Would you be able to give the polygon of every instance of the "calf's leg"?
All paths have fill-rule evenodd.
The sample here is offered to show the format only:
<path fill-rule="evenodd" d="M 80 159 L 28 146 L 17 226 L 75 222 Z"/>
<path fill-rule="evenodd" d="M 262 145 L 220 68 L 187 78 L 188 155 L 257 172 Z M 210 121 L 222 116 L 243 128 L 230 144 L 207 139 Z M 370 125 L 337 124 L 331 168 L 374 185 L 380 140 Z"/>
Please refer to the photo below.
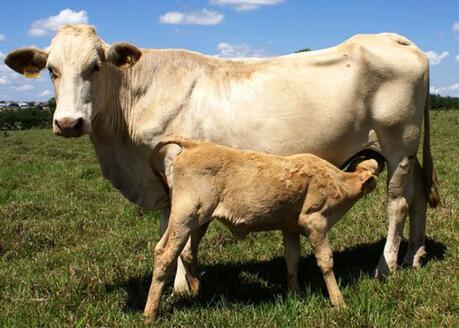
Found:
<path fill-rule="evenodd" d="M 191 218 L 176 217 L 176 220 L 172 214 L 168 226 L 160 241 L 159 241 L 154 250 L 154 264 L 152 280 L 148 295 L 147 302 L 144 311 L 145 318 L 149 321 L 155 319 L 159 306 L 160 298 L 164 288 L 164 285 L 169 275 L 173 273 L 174 264 L 185 245 L 190 234 L 190 225 Z"/>
<path fill-rule="evenodd" d="M 304 227 L 306 233 L 309 239 L 318 265 L 323 275 L 329 295 L 330 301 L 333 306 L 345 306 L 344 298 L 343 297 L 338 286 L 333 270 L 333 254 L 326 236 L 327 228 L 327 219 L 319 213 L 314 213 L 310 214 L 304 214 L 300 216 L 300 225 Z"/>
<path fill-rule="evenodd" d="M 200 286 L 199 276 L 198 257 L 198 250 L 200 242 L 205 233 L 206 232 L 210 222 L 207 222 L 192 230 L 190 237 L 185 247 L 180 256 L 186 270 L 186 278 L 188 285 L 190 291 L 192 296 L 196 296 L 198 294 Z"/>
<path fill-rule="evenodd" d="M 298 270 L 301 252 L 300 249 L 300 243 L 299 234 L 283 231 L 284 253 L 285 260 L 286 260 L 288 276 L 288 285 L 289 291 L 295 293 L 299 293 L 300 289 L 298 281 Z"/>
<path fill-rule="evenodd" d="M 174 293 L 177 294 L 191 294 L 191 293 L 186 277 L 186 269 L 180 256 L 175 263 L 174 261 L 174 266 L 172 271 L 175 271 L 174 288 Z M 160 222 L 160 231 L 161 235 L 163 235 L 168 225 L 170 213 L 170 207 L 166 207 L 161 211 Z"/>

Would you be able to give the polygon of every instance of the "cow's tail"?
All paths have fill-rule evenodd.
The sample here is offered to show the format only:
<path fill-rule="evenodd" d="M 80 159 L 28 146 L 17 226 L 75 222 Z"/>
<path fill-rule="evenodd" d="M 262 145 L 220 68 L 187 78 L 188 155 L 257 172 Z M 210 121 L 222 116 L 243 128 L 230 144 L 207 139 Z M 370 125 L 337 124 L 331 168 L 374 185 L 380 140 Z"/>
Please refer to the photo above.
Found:
<path fill-rule="evenodd" d="M 427 92 L 424 110 L 424 129 L 423 152 L 423 169 L 425 192 L 426 197 L 427 201 L 431 207 L 435 207 L 440 203 L 440 199 L 437 187 L 438 185 L 436 173 L 434 168 L 433 163 L 431 152 L 430 139 L 430 119 L 429 115 L 430 107 L 430 95 L 429 97 L 430 80 L 427 76 Z"/>

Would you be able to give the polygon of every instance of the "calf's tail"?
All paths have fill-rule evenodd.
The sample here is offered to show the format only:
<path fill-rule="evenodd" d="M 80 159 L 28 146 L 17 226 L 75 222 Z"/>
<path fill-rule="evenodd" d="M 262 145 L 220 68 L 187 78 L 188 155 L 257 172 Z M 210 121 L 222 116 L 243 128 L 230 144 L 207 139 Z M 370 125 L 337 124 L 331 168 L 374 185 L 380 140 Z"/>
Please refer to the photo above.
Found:
<path fill-rule="evenodd" d="M 159 151 L 165 146 L 171 144 L 175 144 L 179 146 L 183 149 L 187 148 L 191 148 L 197 146 L 200 142 L 185 138 L 184 137 L 171 135 L 172 136 L 167 136 L 162 139 L 154 148 L 149 161 L 151 169 L 161 184 L 166 194 L 170 199 L 170 190 L 168 182 L 166 176 L 157 166 L 155 160 L 157 159 Z"/>
<path fill-rule="evenodd" d="M 192 148 L 200 144 L 200 141 L 198 141 L 179 136 L 171 135 L 169 136 L 163 137 L 160 142 L 156 145 L 153 151 L 152 155 L 153 159 L 161 149 L 165 146 L 171 144 L 175 144 L 179 146 L 184 149 L 191 148 Z"/>

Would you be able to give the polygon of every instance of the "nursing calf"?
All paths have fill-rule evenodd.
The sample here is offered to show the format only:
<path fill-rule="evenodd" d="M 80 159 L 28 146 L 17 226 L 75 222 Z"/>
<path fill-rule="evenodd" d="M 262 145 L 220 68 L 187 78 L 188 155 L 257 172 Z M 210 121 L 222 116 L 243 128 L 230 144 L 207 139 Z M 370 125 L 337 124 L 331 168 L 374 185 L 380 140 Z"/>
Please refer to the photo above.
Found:
<path fill-rule="evenodd" d="M 332 251 L 325 236 L 327 232 L 359 198 L 374 189 L 379 171 L 378 163 L 373 159 L 362 161 L 354 166 L 354 172 L 346 173 L 326 161 L 310 154 L 293 155 L 285 157 L 235 149 L 220 145 L 171 136 L 164 139 L 157 146 L 150 161 L 152 169 L 163 178 L 165 188 L 171 188 L 172 205 L 169 225 L 154 251 L 154 265 L 152 281 L 144 314 L 149 319 L 155 319 L 163 289 L 169 275 L 173 273 L 173 265 L 185 246 L 190 250 L 182 253 L 182 259 L 187 268 L 187 277 L 190 288 L 195 295 L 199 288 L 197 264 L 198 245 L 210 221 L 214 219 L 221 220 L 236 236 L 242 236 L 250 232 L 273 230 L 281 230 L 283 234 L 288 275 L 289 290 L 299 291 L 298 270 L 300 254 L 300 235 L 308 236 L 327 287 L 331 303 L 336 306 L 343 305 L 344 301 L 333 272 Z M 173 162 L 172 168 L 162 175 L 155 164 L 168 144 L 179 145 L 182 149 Z M 189 236 L 191 241 L 186 245 Z"/>

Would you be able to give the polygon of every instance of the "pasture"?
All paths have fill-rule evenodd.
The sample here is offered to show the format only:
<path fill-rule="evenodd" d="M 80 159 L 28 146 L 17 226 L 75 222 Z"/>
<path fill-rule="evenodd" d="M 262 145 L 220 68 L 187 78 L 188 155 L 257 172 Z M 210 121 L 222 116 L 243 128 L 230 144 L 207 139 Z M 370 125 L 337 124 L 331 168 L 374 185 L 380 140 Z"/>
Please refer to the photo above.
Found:
<path fill-rule="evenodd" d="M 299 296 L 288 295 L 281 234 L 277 232 L 252 235 L 239 242 L 220 223 L 214 223 L 204 238 L 200 250 L 202 290 L 197 299 L 171 295 L 171 286 L 166 290 L 160 310 L 158 326 L 241 327 L 386 327 L 391 326 L 412 327 L 459 327 L 459 110 L 432 111 L 432 151 L 440 183 L 441 206 L 434 210 L 429 209 L 427 225 L 427 256 L 420 271 L 401 268 L 387 280 L 376 280 L 371 275 L 383 248 L 387 228 L 385 186 L 385 173 L 379 180 L 377 190 L 358 203 L 330 232 L 330 241 L 334 252 L 335 272 L 348 307 L 336 310 L 329 305 L 323 280 L 306 240 L 302 240 L 303 250 L 299 279 L 304 292 Z M 145 211 L 127 201 L 101 175 L 88 137 L 70 140 L 54 137 L 50 130 L 30 130 L 0 133 L 0 326 L 76 326 L 143 327 L 142 312 L 151 278 L 152 260 L 150 249 L 159 239 L 159 212 Z M 402 256 L 406 247 L 405 241 L 400 248 Z M 410 225 L 406 222 L 405 237 Z"/>

